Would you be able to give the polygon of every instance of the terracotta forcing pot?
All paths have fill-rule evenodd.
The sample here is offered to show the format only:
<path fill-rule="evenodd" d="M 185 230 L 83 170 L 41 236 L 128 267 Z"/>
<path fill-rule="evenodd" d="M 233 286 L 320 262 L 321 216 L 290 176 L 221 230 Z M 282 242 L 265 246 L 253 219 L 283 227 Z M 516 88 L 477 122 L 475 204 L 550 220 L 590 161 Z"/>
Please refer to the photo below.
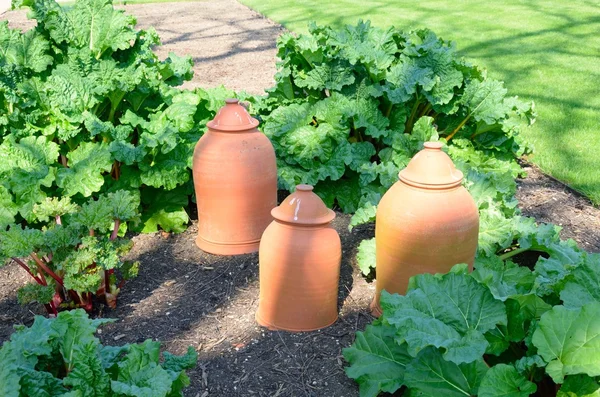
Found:
<path fill-rule="evenodd" d="M 376 216 L 376 295 L 370 307 L 374 315 L 380 316 L 379 296 L 382 290 L 392 293 L 406 294 L 410 276 L 422 273 L 446 273 L 457 263 L 467 263 L 472 269 L 478 241 L 479 217 L 477 206 L 468 192 L 461 184 L 464 175 L 455 167 L 448 155 L 441 150 L 442 144 L 438 142 L 427 142 L 424 149 L 417 153 L 399 174 L 399 180 L 388 190 L 379 203 Z"/>
<path fill-rule="evenodd" d="M 232 255 L 248 253 L 257 251 L 262 233 L 272 220 L 270 212 L 277 205 L 277 173 L 274 149 L 268 138 L 257 129 L 259 122 L 250 116 L 244 107 L 239 104 L 237 99 L 227 99 L 225 105 L 207 125 L 208 129 L 196 145 L 193 158 L 193 175 L 198 211 L 198 224 L 199 230 L 196 244 L 204 251 L 215 254 Z"/>
<path fill-rule="evenodd" d="M 260 325 L 276 330 L 299 331 L 310 331 L 326 327 L 334 323 L 338 316 L 337 308 L 338 288 L 341 258 L 341 242 L 338 234 L 329 223 L 335 218 L 335 213 L 326 207 L 322 200 L 312 192 L 313 187 L 309 185 L 298 185 L 295 192 L 286 198 L 281 205 L 273 210 L 272 214 L 275 219 L 265 230 L 260 244 L 259 257 L 260 297 L 256 320 Z"/>

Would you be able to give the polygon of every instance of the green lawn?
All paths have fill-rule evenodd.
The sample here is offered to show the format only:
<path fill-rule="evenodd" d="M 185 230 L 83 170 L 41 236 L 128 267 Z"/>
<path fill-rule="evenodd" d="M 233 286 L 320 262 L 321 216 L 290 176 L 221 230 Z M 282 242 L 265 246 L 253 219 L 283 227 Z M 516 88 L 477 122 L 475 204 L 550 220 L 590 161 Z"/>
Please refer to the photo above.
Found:
<path fill-rule="evenodd" d="M 527 135 L 537 151 L 532 160 L 546 172 L 589 196 L 596 204 L 600 204 L 600 3 L 592 0 L 506 0 L 495 2 L 487 0 L 425 0 L 421 1 L 393 0 L 384 1 L 346 0 L 240 0 L 247 5 L 296 32 L 305 32 L 309 20 L 332 25 L 353 24 L 359 19 L 370 19 L 374 25 L 385 27 L 391 25 L 404 29 L 428 27 L 444 38 L 456 41 L 460 53 L 478 64 L 487 67 L 490 76 L 505 81 L 509 92 L 522 98 L 535 101 L 539 119 Z"/>

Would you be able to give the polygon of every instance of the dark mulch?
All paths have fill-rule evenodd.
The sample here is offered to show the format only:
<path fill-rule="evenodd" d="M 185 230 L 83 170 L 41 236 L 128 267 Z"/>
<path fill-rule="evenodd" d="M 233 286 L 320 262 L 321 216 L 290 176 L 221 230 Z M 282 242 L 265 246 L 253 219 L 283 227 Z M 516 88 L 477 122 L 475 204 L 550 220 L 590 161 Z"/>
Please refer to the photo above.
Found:
<path fill-rule="evenodd" d="M 350 233 L 347 228 L 349 216 L 340 213 L 334 223 L 343 240 L 343 259 L 339 289 L 340 303 L 340 318 L 336 324 L 321 331 L 297 334 L 269 331 L 258 326 L 253 319 L 258 303 L 258 254 L 229 257 L 220 257 L 204 253 L 195 247 L 196 223 L 180 235 L 165 235 L 158 233 L 134 237 L 135 245 L 128 257 L 142 262 L 140 275 L 124 287 L 116 310 L 104 309 L 97 316 L 117 318 L 118 322 L 103 327 L 99 336 L 105 344 L 119 344 L 141 342 L 148 338 L 163 341 L 166 350 L 181 354 L 191 345 L 199 352 L 199 366 L 189 373 L 193 383 L 186 391 L 186 396 L 352 396 L 357 394 L 356 385 L 344 375 L 341 349 L 351 344 L 356 331 L 364 328 L 372 319 L 367 311 L 375 286 L 366 282 L 353 264 L 358 242 L 374 235 L 373 225 L 361 226 Z M 33 305 L 18 307 L 14 292 L 16 286 L 28 281 L 20 269 L 12 264 L 0 271 L 0 314 L 0 341 L 8 339 L 14 323 L 31 324 L 33 314 L 43 314 L 43 308 Z"/>
<path fill-rule="evenodd" d="M 119 319 L 116 323 L 105 326 L 99 335 L 105 344 L 118 344 L 140 342 L 147 338 L 163 341 L 166 350 L 181 354 L 191 345 L 197 350 L 200 358 L 198 367 L 190 373 L 192 382 L 185 394 L 192 397 L 227 396 L 357 396 L 356 384 L 345 376 L 341 350 L 352 343 L 355 332 L 363 329 L 372 319 L 367 309 L 375 286 L 365 281 L 355 266 L 356 247 L 362 239 L 372 237 L 374 233 L 373 225 L 365 225 L 348 232 L 349 215 L 339 214 L 333 226 L 340 232 L 343 244 L 343 259 L 339 292 L 340 318 L 335 325 L 320 331 L 295 334 L 269 331 L 258 326 L 254 320 L 258 295 L 258 256 L 254 254 L 232 257 L 220 257 L 202 253 L 194 244 L 197 228 L 195 222 L 186 232 L 179 235 L 154 234 L 134 236 L 135 246 L 129 255 L 130 259 L 140 260 L 142 264 L 139 276 L 124 287 L 116 310 L 104 309 L 97 316 Z M 529 166 L 529 176 L 520 182 L 518 195 L 524 214 L 536 217 L 540 221 L 552 221 L 564 227 L 562 233 L 565 238 L 573 238 L 589 251 L 600 252 L 600 210 L 591 206 L 588 200 Z M 16 303 L 15 289 L 29 280 L 14 263 L 0 269 L 0 342 L 9 338 L 13 324 L 31 324 L 34 314 L 43 314 L 43 309 L 37 305 L 20 306 Z"/>
<path fill-rule="evenodd" d="M 518 181 L 518 190 L 517 195 L 523 214 L 535 218 L 540 222 L 553 223 L 562 227 L 561 234 L 563 238 L 572 238 L 583 248 L 592 252 L 600 252 L 600 210 L 592 205 L 589 200 L 564 184 L 544 174 L 534 166 L 527 164 L 523 164 L 524 170 L 528 173 L 527 178 Z"/>

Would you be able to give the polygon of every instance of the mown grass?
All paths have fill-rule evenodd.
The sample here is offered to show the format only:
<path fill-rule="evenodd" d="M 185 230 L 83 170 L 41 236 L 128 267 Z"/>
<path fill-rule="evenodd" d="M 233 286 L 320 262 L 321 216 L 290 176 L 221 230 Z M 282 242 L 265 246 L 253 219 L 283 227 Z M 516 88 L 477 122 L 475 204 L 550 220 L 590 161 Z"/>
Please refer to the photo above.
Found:
<path fill-rule="evenodd" d="M 385 27 L 391 25 L 404 29 L 428 27 L 444 38 L 455 41 L 461 54 L 476 63 L 487 68 L 490 76 L 504 81 L 510 93 L 527 100 L 534 100 L 539 117 L 537 123 L 526 134 L 537 150 L 531 160 L 544 171 L 590 197 L 595 204 L 600 204 L 600 33 L 600 3 L 586 0 L 505 0 L 501 2 L 491 2 L 487 0 L 423 0 L 418 2 L 405 0 L 372 1 L 344 0 L 332 0 L 325 2 L 318 0 L 240 0 L 245 4 L 293 31 L 304 32 L 309 21 L 337 26 L 356 23 L 358 19 L 370 19 L 374 25 Z"/>

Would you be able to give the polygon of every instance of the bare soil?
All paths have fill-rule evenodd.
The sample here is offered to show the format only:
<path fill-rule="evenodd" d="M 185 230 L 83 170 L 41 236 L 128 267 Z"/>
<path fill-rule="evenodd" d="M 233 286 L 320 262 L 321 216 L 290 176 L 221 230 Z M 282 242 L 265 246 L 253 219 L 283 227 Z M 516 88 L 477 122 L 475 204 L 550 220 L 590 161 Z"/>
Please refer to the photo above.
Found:
<path fill-rule="evenodd" d="M 324 330 L 297 334 L 269 331 L 258 326 L 254 320 L 258 295 L 258 256 L 254 254 L 232 257 L 219 257 L 203 253 L 194 244 L 197 227 L 196 223 L 180 235 L 147 234 L 133 237 L 135 245 L 128 257 L 142 262 L 139 276 L 124 286 L 116 311 L 104 308 L 96 315 L 119 319 L 116 323 L 104 327 L 100 336 L 106 344 L 136 343 L 148 338 L 164 341 L 165 350 L 183 354 L 189 345 L 199 352 L 199 366 L 190 373 L 192 383 L 184 395 L 195 397 L 222 396 L 358 396 L 357 385 L 345 376 L 341 350 L 352 343 L 355 332 L 363 329 L 372 319 L 367 309 L 375 287 L 362 277 L 355 264 L 356 247 L 361 240 L 374 236 L 374 225 L 365 225 L 348 232 L 349 215 L 339 214 L 334 224 L 343 241 L 343 259 L 339 292 L 340 317 L 337 323 Z M 154 26 L 163 40 L 163 46 L 157 49 L 163 58 L 169 51 L 191 55 L 196 63 L 193 85 L 212 86 L 223 84 L 232 89 L 258 93 L 273 83 L 276 37 L 283 31 L 281 27 L 233 0 L 216 0 L 203 2 L 165 3 L 125 6 L 128 12 L 135 14 L 141 27 Z M 552 222 L 563 226 L 562 237 L 572 238 L 589 251 L 600 252 L 600 211 L 585 198 L 531 166 L 525 165 L 529 177 L 519 181 L 518 196 L 523 213 L 544 222 Z M 9 339 L 13 324 L 31 324 L 34 314 L 43 314 L 43 308 L 38 305 L 19 306 L 16 301 L 16 290 L 29 280 L 23 271 L 12 263 L 0 269 L 0 342 Z M 0 14 L 0 19 L 8 19 L 12 26 L 29 27 L 22 11 Z"/>

